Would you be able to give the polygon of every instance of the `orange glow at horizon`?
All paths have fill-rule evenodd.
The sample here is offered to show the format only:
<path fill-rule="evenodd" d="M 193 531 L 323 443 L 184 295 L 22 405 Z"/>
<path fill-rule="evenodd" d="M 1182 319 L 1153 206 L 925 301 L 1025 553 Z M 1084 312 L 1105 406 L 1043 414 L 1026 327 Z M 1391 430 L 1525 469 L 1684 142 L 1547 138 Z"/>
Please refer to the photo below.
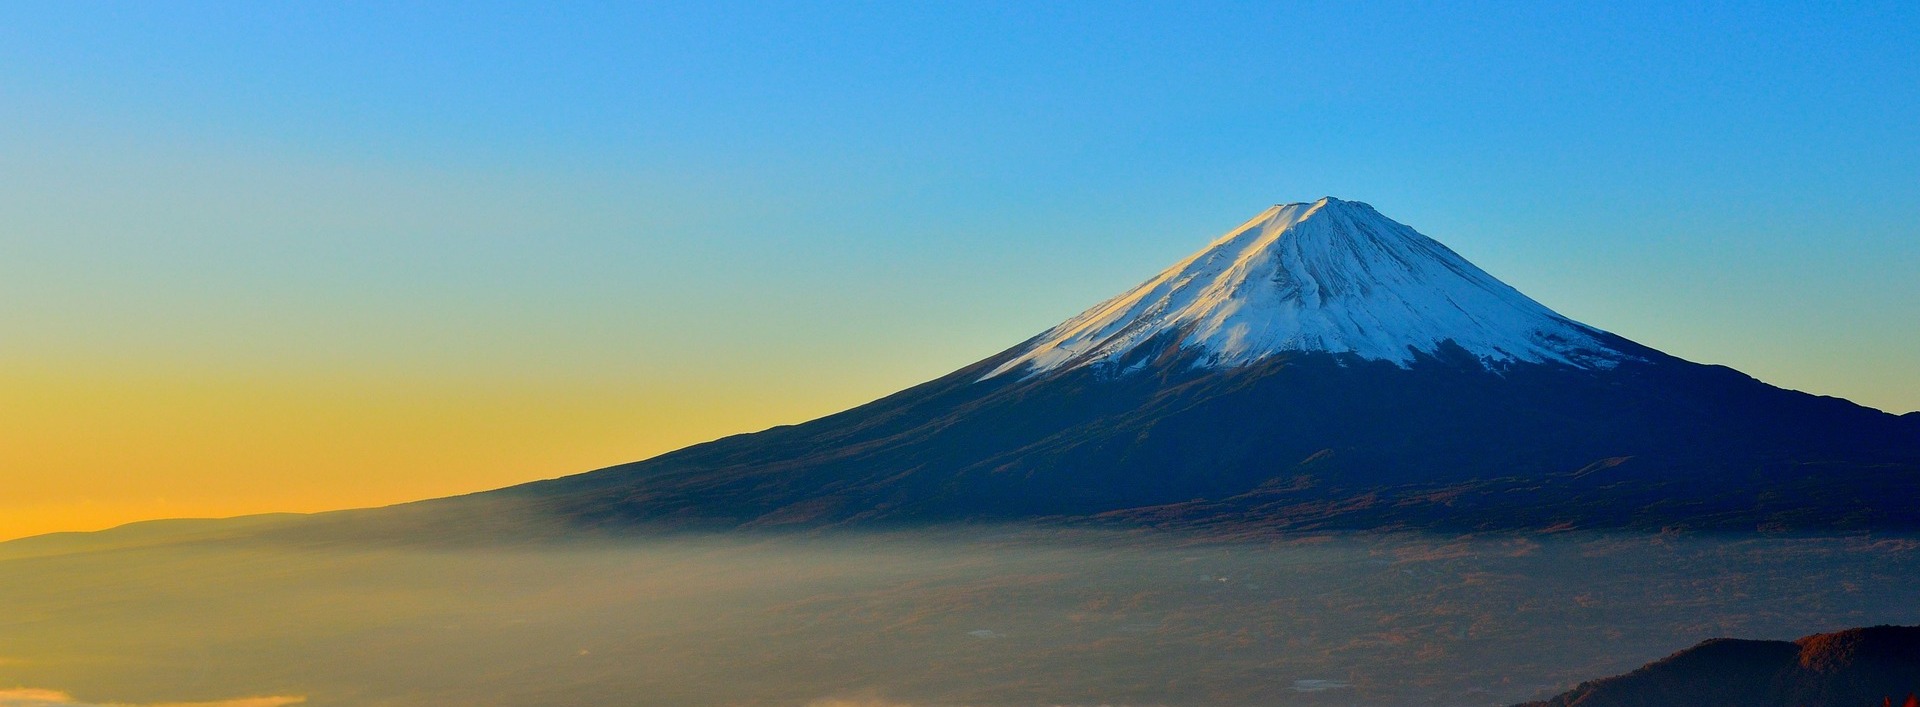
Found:
<path fill-rule="evenodd" d="M 729 391 L 551 382 L 437 381 L 323 375 L 258 377 L 145 373 L 61 375 L 42 372 L 0 371 L 11 404 L 0 408 L 0 512 L 0 540 L 52 532 L 95 530 L 147 519 L 319 511 L 381 505 L 484 490 L 632 461 L 719 436 L 803 420 L 827 412 L 821 396 L 742 388 Z"/>

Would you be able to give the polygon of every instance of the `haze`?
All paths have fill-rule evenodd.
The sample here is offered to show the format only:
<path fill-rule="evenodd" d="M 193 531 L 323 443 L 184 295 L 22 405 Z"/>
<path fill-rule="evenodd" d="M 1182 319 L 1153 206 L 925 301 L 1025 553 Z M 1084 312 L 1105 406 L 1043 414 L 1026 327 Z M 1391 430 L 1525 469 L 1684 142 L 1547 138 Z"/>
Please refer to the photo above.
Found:
<path fill-rule="evenodd" d="M 1560 535 L 1456 537 L 1380 534 L 1231 542 L 1184 536 L 982 527 L 811 537 L 785 535 L 679 536 L 506 544 L 454 530 L 407 542 L 343 539 L 349 521 L 315 533 L 289 517 L 266 517 L 226 523 L 171 522 L 94 535 L 0 545 L 0 683 L 62 694 L 46 703 L 308 705 L 1034 705 L 1039 704 L 1292 705 L 1510 704 L 1639 665 L 1712 635 L 1789 638 L 1859 623 L 1920 623 L 1920 544 L 1907 540 Z"/>

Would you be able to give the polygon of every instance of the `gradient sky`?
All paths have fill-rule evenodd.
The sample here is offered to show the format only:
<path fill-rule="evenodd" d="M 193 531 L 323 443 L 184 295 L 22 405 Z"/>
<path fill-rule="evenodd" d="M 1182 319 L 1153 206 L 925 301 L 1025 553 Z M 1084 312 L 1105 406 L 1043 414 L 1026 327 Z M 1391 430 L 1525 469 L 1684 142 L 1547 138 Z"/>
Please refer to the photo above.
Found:
<path fill-rule="evenodd" d="M 1689 359 L 1731 365 L 1767 381 L 1904 413 L 1920 405 L 1920 4 L 1547 4 L 736 4 L 124 3 L 57 2 L 0 4 L 0 538 L 159 517 L 366 506 L 482 489 L 637 459 L 699 440 L 812 418 L 930 378 L 1009 346 L 1145 278 L 1272 203 L 1335 196 L 1373 203 L 1562 313 Z"/>

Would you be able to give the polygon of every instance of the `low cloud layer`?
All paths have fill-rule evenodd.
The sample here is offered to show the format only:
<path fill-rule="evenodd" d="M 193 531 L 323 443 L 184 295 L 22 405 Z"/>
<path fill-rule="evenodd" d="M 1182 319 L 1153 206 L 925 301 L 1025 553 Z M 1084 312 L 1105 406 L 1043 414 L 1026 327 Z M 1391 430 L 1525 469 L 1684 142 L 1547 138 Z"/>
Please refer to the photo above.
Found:
<path fill-rule="evenodd" d="M 0 655 L 19 661 L 0 670 L 0 707 L 303 707 L 343 694 L 356 705 L 786 705 L 790 707 L 999 707 L 1189 704 L 1317 705 L 1512 704 L 1597 676 L 1593 667 L 1624 653 L 1660 655 L 1715 635 L 1795 635 L 1859 623 L 1920 623 L 1910 586 L 1886 579 L 1920 576 L 1920 547 L 1877 538 L 1750 538 L 1563 534 L 1522 540 L 1409 534 L 1307 537 L 1269 542 L 1169 542 L 1148 535 L 982 530 L 973 532 L 644 538 L 508 547 L 448 544 L 427 549 L 232 543 L 0 559 L 0 608 L 27 617 L 0 631 Z M 288 664 L 298 665 L 300 687 L 287 686 Z"/>
<path fill-rule="evenodd" d="M 90 702 L 77 699 L 66 693 L 53 690 L 25 688 L 0 689 L 0 707 L 280 707 L 306 702 L 305 698 L 297 696 L 270 696 L 248 697 L 214 701 L 153 703 L 141 704 L 114 702 Z"/>
<path fill-rule="evenodd" d="M 910 703 L 889 700 L 870 695 L 855 695 L 853 696 L 841 696 L 821 698 L 806 703 L 805 707 L 918 707 Z"/>

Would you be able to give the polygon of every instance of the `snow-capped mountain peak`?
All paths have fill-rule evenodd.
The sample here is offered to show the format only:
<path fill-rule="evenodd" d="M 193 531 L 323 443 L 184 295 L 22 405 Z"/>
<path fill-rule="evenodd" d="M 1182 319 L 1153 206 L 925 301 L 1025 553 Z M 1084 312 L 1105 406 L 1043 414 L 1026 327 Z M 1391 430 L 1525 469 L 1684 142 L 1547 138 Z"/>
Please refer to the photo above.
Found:
<path fill-rule="evenodd" d="M 1442 244 L 1378 213 L 1367 204 L 1326 197 L 1315 202 L 1275 205 L 1150 280 L 1059 325 L 1028 344 L 1024 350 L 982 378 L 1112 364 L 1137 357 L 1139 347 L 1173 345 L 1198 353 L 1198 366 L 1239 366 L 1287 351 L 1318 351 L 1409 365 L 1419 353 L 1433 353 L 1449 340 L 1491 367 L 1518 362 L 1549 363 L 1586 368 L 1609 368 L 1628 356 L 1603 342 L 1603 332 L 1563 317 L 1474 266 Z"/>

